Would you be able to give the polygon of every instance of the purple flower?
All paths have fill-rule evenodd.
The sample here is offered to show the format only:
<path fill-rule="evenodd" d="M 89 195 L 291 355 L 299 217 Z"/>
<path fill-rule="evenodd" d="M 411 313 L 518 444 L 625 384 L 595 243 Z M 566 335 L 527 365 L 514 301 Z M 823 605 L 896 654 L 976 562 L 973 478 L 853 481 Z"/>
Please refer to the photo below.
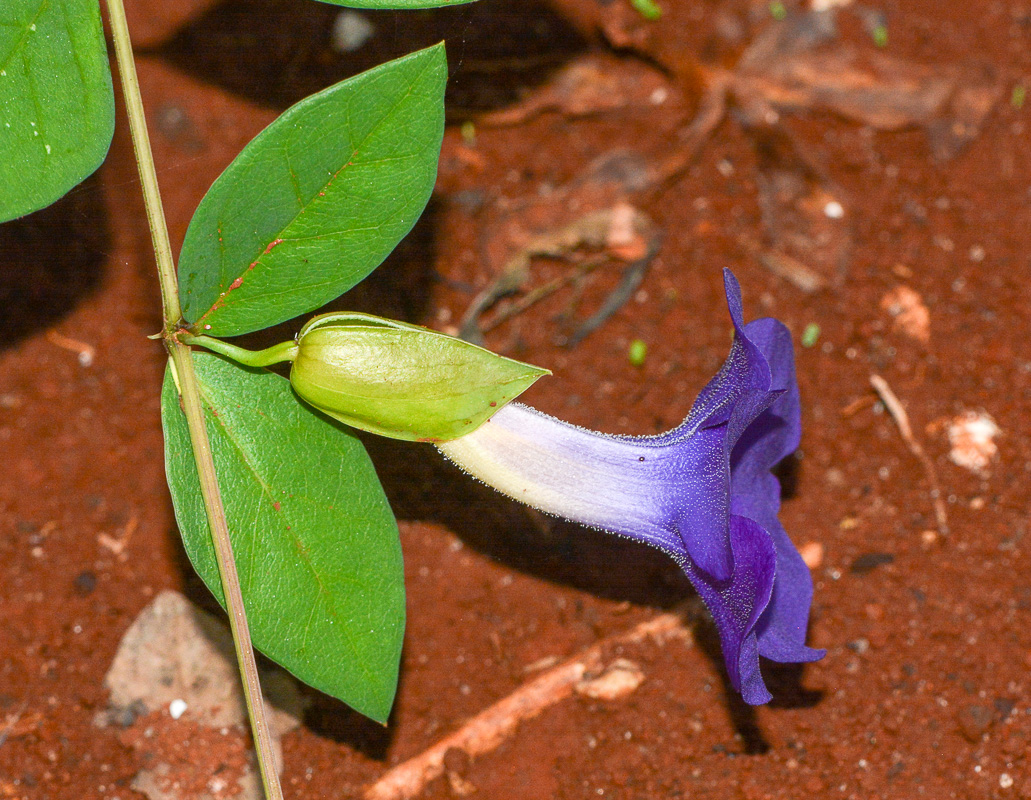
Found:
<path fill-rule="evenodd" d="M 704 387 L 683 424 L 665 434 L 647 437 L 611 436 L 579 428 L 518 404 L 507 405 L 475 432 L 439 446 L 440 450 L 463 469 L 498 490 L 539 510 L 645 542 L 670 554 L 680 564 L 709 609 L 718 630 L 730 680 L 748 704 L 760 704 L 772 699 L 759 671 L 759 655 L 777 662 L 809 662 L 821 658 L 824 652 L 804 646 L 813 587 L 809 571 L 778 520 L 781 486 L 769 470 L 797 448 L 800 435 L 800 410 L 790 334 L 780 322 L 766 317 L 744 325 L 740 288 L 730 270 L 724 270 L 725 290 L 735 335 L 730 354 L 718 374 Z"/>

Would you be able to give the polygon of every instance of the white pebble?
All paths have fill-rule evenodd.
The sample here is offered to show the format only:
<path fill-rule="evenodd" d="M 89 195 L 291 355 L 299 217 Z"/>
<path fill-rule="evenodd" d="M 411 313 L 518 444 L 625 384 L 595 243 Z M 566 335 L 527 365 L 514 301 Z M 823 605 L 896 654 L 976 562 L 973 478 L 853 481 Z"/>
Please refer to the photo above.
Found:
<path fill-rule="evenodd" d="M 590 698 L 610 701 L 619 699 L 633 693 L 643 681 L 645 676 L 640 667 L 635 663 L 626 659 L 616 659 L 600 676 L 581 680 L 574 688 L 577 693 Z"/>
<path fill-rule="evenodd" d="M 824 212 L 827 217 L 831 219 L 839 219 L 843 218 L 845 212 L 843 207 L 838 201 L 829 201 L 824 208 Z"/>
<path fill-rule="evenodd" d="M 967 411 L 951 419 L 946 430 L 951 448 L 948 456 L 955 464 L 976 473 L 985 474 L 998 453 L 998 447 L 993 440 L 1002 432 L 991 416 L 982 411 Z"/>
<path fill-rule="evenodd" d="M 169 705 L 169 713 L 173 720 L 177 720 L 184 714 L 188 707 L 186 702 L 181 699 L 173 699 Z"/>
<path fill-rule="evenodd" d="M 338 15 L 333 26 L 331 40 L 334 50 L 343 53 L 357 51 L 372 38 L 375 33 L 375 27 L 366 17 L 357 11 L 345 10 Z"/>

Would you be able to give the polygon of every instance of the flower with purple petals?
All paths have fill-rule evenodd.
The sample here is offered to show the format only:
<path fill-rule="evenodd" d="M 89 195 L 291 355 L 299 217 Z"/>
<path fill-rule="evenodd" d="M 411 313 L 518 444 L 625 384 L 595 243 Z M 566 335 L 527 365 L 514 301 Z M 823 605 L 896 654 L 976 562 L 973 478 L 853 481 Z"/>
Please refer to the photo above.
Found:
<path fill-rule="evenodd" d="M 582 429 L 518 404 L 507 405 L 475 432 L 438 446 L 443 453 L 463 469 L 498 490 L 541 511 L 632 538 L 662 549 L 678 561 L 708 608 L 717 627 L 730 680 L 748 704 L 760 704 L 772 699 L 759 671 L 759 655 L 776 662 L 811 662 L 824 653 L 804 646 L 813 587 L 809 571 L 778 520 L 781 487 L 770 469 L 796 449 L 800 435 L 800 410 L 790 334 L 781 322 L 767 317 L 744 324 L 740 287 L 729 270 L 724 270 L 725 290 L 735 335 L 730 354 L 718 374 L 703 389 L 682 425 L 662 435 L 645 437 L 611 436 Z"/>

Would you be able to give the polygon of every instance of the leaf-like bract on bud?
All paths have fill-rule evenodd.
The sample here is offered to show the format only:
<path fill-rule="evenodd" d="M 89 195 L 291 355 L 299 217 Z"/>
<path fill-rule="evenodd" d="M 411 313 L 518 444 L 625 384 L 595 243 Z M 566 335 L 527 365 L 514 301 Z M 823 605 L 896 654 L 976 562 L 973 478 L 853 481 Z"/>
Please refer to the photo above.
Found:
<path fill-rule="evenodd" d="M 317 409 L 353 427 L 400 440 L 444 442 L 470 433 L 549 371 L 491 353 L 465 341 L 429 329 L 359 313 L 333 313 L 314 318 L 299 332 L 298 352 L 289 377 L 297 394 Z"/>

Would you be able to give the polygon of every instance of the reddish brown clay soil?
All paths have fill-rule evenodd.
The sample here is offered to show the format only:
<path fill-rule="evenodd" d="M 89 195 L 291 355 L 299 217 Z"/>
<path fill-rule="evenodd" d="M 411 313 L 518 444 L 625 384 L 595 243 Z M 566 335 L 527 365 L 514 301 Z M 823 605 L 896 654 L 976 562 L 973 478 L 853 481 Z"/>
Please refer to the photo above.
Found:
<path fill-rule="evenodd" d="M 344 58 L 328 48 L 328 30 L 338 10 L 315 2 L 228 1 L 170 31 L 151 26 L 139 68 L 173 237 L 178 243 L 204 190 L 244 143 L 291 101 L 376 62 L 447 35 L 454 76 L 438 192 L 409 242 L 343 304 L 455 331 L 472 299 L 531 238 L 622 200 L 644 212 L 662 234 L 661 250 L 619 313 L 574 347 L 559 344 L 574 289 L 568 287 L 490 331 L 490 346 L 554 370 L 525 399 L 577 424 L 618 433 L 654 434 L 678 423 L 726 353 L 730 339 L 719 270 L 732 267 L 743 285 L 747 316 L 776 315 L 795 332 L 803 405 L 803 446 L 785 474 L 784 525 L 812 561 L 815 595 L 810 638 L 828 657 L 803 669 L 765 667 L 776 701 L 751 710 L 729 693 L 712 630 L 703 617 L 690 622 L 692 637 L 622 648 L 645 674 L 638 691 L 614 702 L 574 696 L 529 721 L 492 754 L 448 762 L 458 780 L 436 779 L 424 795 L 443 799 L 475 789 L 480 798 L 1031 798 L 1031 578 L 1027 532 L 1031 402 L 1031 169 L 1028 106 L 1013 89 L 1031 83 L 1031 4 L 1015 1 L 891 0 L 841 11 L 835 47 L 883 55 L 994 88 L 992 108 L 965 147 L 936 158 L 934 136 L 970 134 L 959 120 L 887 131 L 816 108 L 784 113 L 763 128 L 738 107 L 701 143 L 696 158 L 659 190 L 633 181 L 675 154 L 717 68 L 731 69 L 772 20 L 765 1 L 662 0 L 662 21 L 646 24 L 621 0 L 557 0 L 548 7 L 490 0 L 447 14 L 377 15 L 371 44 Z M 52 209 L 0 228 L 0 454 L 0 798 L 138 799 L 127 785 L 142 765 L 126 731 L 91 724 L 108 700 L 101 682 L 122 634 L 157 591 L 170 586 L 210 605 L 182 555 L 163 478 L 158 393 L 162 369 L 157 291 L 130 147 L 122 119 L 111 154 L 99 175 Z M 398 703 L 386 729 L 315 693 L 302 727 L 285 738 L 285 791 L 289 798 L 347 798 L 524 684 L 542 659 L 564 659 L 677 603 L 691 591 L 663 556 L 601 534 L 539 517 L 471 483 L 426 447 L 378 441 L 368 443 L 399 517 L 406 562 L 409 621 Z M 978 474 L 949 460 L 948 420 L 967 410 L 988 412 L 1001 429 L 997 456 Z M 914 435 L 931 460 L 948 517 L 947 535 L 935 520 L 931 478 L 869 386 L 871 373 L 883 376 L 908 411 Z M 603 77 L 546 107 L 531 108 L 544 77 L 587 53 L 603 59 Z M 773 249 L 822 274 L 825 288 L 810 293 L 764 267 Z M 609 260 L 582 286 L 581 318 L 615 286 L 624 267 Z M 637 154 L 618 181 L 587 177 L 590 163 L 619 150 Z M 898 286 L 909 287 L 930 314 L 926 338 L 899 313 Z M 561 276 L 591 252 L 533 262 L 532 286 Z M 888 46 L 877 50 L 868 24 L 872 11 L 885 14 Z M 634 338 L 649 347 L 643 366 L 627 359 Z M 218 770 L 218 750 L 206 745 L 197 765 Z M 76 342 L 92 347 L 92 364 L 81 366 Z M 494 127 L 484 115 L 511 109 L 525 103 Z M 824 213 L 832 198 L 844 208 L 840 221 Z M 818 341 L 799 344 L 810 325 L 819 325 Z"/>

